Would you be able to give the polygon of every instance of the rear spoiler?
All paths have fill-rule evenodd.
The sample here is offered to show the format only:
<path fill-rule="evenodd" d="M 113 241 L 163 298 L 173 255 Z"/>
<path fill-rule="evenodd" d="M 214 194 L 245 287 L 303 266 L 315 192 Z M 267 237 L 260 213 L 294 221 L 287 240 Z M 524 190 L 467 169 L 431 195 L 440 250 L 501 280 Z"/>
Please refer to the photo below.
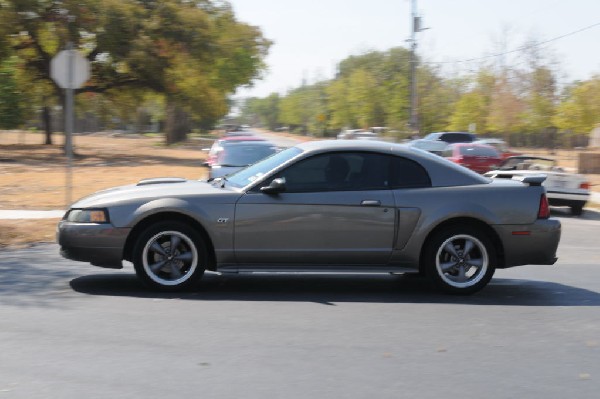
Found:
<path fill-rule="evenodd" d="M 541 175 L 529 175 L 525 176 L 521 175 L 516 175 L 512 177 L 513 180 L 517 180 L 529 185 L 530 186 L 541 186 L 544 181 L 545 181 L 547 176 L 543 174 L 539 174 Z"/>

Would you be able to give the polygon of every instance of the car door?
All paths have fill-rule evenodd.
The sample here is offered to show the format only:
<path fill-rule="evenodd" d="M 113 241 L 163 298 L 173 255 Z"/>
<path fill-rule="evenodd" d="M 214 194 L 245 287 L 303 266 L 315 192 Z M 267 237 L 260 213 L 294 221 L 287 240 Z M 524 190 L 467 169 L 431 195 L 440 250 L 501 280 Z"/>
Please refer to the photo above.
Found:
<path fill-rule="evenodd" d="M 285 179 L 286 191 L 278 194 L 265 194 L 256 187 L 240 198 L 236 206 L 234 245 L 237 262 L 243 264 L 321 264 L 334 265 L 387 264 L 393 244 L 396 219 L 393 194 L 389 188 L 389 177 L 392 158 L 382 154 L 363 152 L 336 152 L 316 155 L 299 161 L 283 170 L 260 186 L 268 185 L 275 178 Z"/>

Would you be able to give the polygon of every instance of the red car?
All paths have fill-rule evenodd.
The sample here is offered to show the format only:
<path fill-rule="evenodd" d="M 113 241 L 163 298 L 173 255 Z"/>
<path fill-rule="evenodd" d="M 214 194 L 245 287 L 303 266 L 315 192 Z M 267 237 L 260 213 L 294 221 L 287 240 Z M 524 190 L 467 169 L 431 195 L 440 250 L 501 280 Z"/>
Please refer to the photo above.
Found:
<path fill-rule="evenodd" d="M 443 151 L 442 155 L 452 161 L 479 173 L 485 173 L 493 169 L 497 168 L 502 161 L 502 155 L 493 147 L 485 144 L 469 143 L 454 143 L 456 144 L 451 144 Z"/>
<path fill-rule="evenodd" d="M 505 141 L 501 139 L 488 138 L 486 139 L 477 140 L 476 143 L 490 145 L 498 150 L 503 160 L 513 156 L 518 156 L 523 154 L 514 152 L 510 149 Z"/>

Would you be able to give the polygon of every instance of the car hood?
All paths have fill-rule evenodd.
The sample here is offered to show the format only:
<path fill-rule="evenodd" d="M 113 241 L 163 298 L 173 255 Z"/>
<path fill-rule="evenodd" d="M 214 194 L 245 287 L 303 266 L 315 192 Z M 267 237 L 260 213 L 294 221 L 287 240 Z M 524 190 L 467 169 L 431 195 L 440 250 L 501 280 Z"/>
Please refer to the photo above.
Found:
<path fill-rule="evenodd" d="M 117 187 L 97 192 L 89 196 L 83 198 L 74 203 L 71 207 L 76 208 L 104 207 L 113 205 L 133 203 L 141 203 L 162 198 L 187 198 L 192 197 L 197 198 L 202 197 L 208 202 L 216 202 L 223 203 L 232 202 L 239 197 L 240 193 L 217 185 L 210 184 L 205 181 L 167 178 L 168 179 L 151 179 L 143 180 L 136 184 Z"/>

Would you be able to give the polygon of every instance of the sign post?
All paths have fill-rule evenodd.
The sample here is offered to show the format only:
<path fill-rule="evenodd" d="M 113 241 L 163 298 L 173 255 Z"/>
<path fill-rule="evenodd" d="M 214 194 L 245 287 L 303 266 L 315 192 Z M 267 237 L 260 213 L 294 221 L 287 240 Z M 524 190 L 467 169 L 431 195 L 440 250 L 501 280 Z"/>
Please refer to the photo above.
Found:
<path fill-rule="evenodd" d="M 72 161 L 73 156 L 72 145 L 72 137 L 74 121 L 73 104 L 73 90 L 79 88 L 89 79 L 90 73 L 90 62 L 77 51 L 72 49 L 72 43 L 67 43 L 67 49 L 60 52 L 51 60 L 50 69 L 51 76 L 58 86 L 65 89 L 65 107 L 64 111 L 65 121 L 65 148 L 67 159 L 66 182 L 66 206 L 69 207 L 72 201 Z"/>

